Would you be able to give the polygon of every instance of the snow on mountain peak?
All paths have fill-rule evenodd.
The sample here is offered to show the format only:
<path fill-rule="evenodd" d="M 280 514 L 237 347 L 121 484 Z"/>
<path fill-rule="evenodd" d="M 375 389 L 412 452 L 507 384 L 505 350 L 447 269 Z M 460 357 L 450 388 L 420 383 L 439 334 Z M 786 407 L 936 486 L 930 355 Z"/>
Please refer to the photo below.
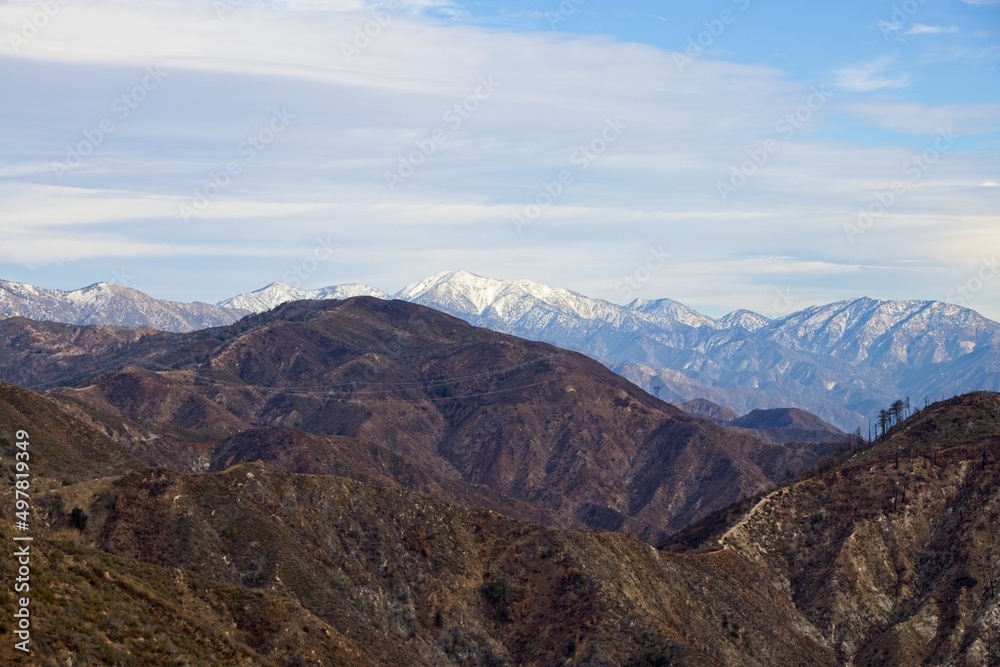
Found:
<path fill-rule="evenodd" d="M 264 312 L 286 302 L 308 298 L 304 291 L 282 282 L 275 282 L 249 293 L 239 295 L 218 303 L 217 307 L 253 312 Z"/>
<path fill-rule="evenodd" d="M 388 298 L 388 294 L 379 289 L 361 284 L 352 284 L 331 286 L 313 290 L 303 289 L 278 281 L 252 292 L 236 296 L 218 303 L 217 307 L 258 313 L 270 310 L 286 302 L 310 299 L 320 300 L 329 299 L 344 299 L 356 296 L 373 296 L 379 298 Z"/>
<path fill-rule="evenodd" d="M 15 283 L 0 281 L 0 317 L 24 316 L 30 319 L 61 322 L 80 325 L 102 325 L 152 328 L 180 332 L 230 324 L 242 314 L 199 303 L 180 303 L 156 299 L 136 289 L 102 281 L 73 291 L 53 290 Z"/>
<path fill-rule="evenodd" d="M 709 317 L 698 312 L 691 308 L 671 299 L 663 298 L 655 300 L 636 299 L 625 306 L 627 309 L 648 314 L 658 319 L 670 322 L 678 322 L 693 327 L 707 327 L 715 329 L 723 328 L 720 323 Z"/>
<path fill-rule="evenodd" d="M 394 298 L 420 303 L 464 317 L 475 317 L 482 316 L 489 311 L 492 317 L 509 324 L 537 309 L 551 313 L 555 312 L 588 320 L 620 321 L 622 317 L 622 307 L 603 300 L 590 298 L 568 289 L 551 287 L 544 284 L 528 280 L 502 280 L 482 277 L 465 271 L 451 271 L 436 275 L 407 287 L 396 294 Z"/>
<path fill-rule="evenodd" d="M 377 288 L 362 284 L 356 283 L 347 284 L 327 287 L 316 290 L 310 292 L 310 298 L 323 299 L 344 299 L 361 296 L 369 296 L 382 299 L 389 299 L 389 294 Z"/>
<path fill-rule="evenodd" d="M 398 299 L 418 302 L 422 299 L 432 298 L 447 304 L 464 312 L 482 313 L 496 298 L 505 285 L 504 281 L 479 276 L 465 271 L 459 270 L 441 273 L 406 287 L 394 296 Z"/>
<path fill-rule="evenodd" d="M 719 321 L 725 328 L 742 327 L 748 331 L 752 332 L 771 324 L 771 320 L 755 312 L 744 309 L 739 309 L 728 314 L 722 317 Z"/>
<path fill-rule="evenodd" d="M 981 344 L 995 344 L 1000 341 L 994 333 L 996 324 L 969 309 L 936 301 L 896 300 L 880 300 L 865 297 L 808 308 L 790 315 L 779 322 L 773 334 L 776 341 L 855 361 L 866 359 L 876 349 L 885 363 L 914 363 L 915 358 L 927 358 L 937 362 L 953 359 L 975 349 Z"/>

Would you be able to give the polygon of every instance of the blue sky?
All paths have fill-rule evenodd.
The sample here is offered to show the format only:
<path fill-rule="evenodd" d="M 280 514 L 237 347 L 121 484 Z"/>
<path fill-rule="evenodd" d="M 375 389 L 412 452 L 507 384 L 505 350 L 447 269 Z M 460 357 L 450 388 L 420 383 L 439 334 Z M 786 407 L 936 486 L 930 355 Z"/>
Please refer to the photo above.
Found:
<path fill-rule="evenodd" d="M 809 305 L 858 296 L 953 300 L 1000 320 L 1000 59 L 1000 2 L 959 0 L 818 3 L 717 0 L 713 2 L 503 2 L 319 0 L 91 0 L 11 0 L 0 7 L 0 277 L 66 290 L 105 280 L 134 287 L 163 299 L 216 301 L 284 278 L 305 288 L 359 281 L 391 291 L 444 270 L 460 268 L 491 277 L 533 279 L 615 301 L 669 296 L 714 316 L 745 306 L 775 317 Z"/>

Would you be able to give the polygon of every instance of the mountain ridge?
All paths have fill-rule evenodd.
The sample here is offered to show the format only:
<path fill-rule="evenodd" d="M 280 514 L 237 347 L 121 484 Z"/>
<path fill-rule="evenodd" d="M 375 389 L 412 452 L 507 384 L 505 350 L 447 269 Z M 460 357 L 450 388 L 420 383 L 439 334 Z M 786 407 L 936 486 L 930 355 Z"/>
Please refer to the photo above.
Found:
<path fill-rule="evenodd" d="M 880 407 L 906 395 L 915 400 L 979 389 L 1000 390 L 1000 325 L 967 308 L 935 301 L 884 301 L 865 297 L 809 307 L 774 320 L 740 309 L 716 320 L 669 299 L 636 300 L 625 306 L 527 280 L 496 280 L 461 271 L 447 271 L 408 285 L 394 295 L 359 283 L 305 291 L 280 282 L 215 304 L 192 304 L 199 313 L 176 314 L 178 306 L 165 301 L 165 311 L 129 318 L 114 308 L 82 310 L 80 305 L 64 304 L 45 315 L 45 309 L 9 303 L 12 283 L 0 283 L 0 310 L 39 319 L 60 319 L 78 324 L 103 321 L 186 331 L 229 323 L 251 312 L 261 312 L 284 302 L 301 298 L 341 298 L 364 295 L 415 302 L 446 312 L 478 326 L 583 352 L 654 394 L 676 403 L 702 397 L 743 414 L 755 409 L 799 406 L 848 432 L 860 425 L 864 431 Z M 135 299 L 142 293 L 129 290 L 119 294 Z M 139 310 L 153 309 L 150 298 Z"/>

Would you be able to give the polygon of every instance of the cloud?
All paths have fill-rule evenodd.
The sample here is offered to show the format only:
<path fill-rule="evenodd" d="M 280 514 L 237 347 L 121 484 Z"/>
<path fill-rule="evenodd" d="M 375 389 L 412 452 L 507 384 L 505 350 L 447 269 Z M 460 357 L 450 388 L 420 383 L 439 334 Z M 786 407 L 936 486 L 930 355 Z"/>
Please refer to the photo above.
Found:
<path fill-rule="evenodd" d="M 803 303 L 871 289 L 859 267 L 903 257 L 961 260 L 976 248 L 995 246 L 993 189 L 968 187 L 1000 173 L 997 159 L 967 145 L 941 159 L 856 246 L 846 243 L 842 228 L 873 195 L 900 177 L 901 165 L 927 142 L 918 137 L 905 149 L 827 137 L 830 128 L 881 128 L 931 137 L 950 122 L 964 136 L 987 128 L 998 115 L 995 106 L 929 105 L 836 94 L 822 108 L 809 108 L 811 87 L 774 68 L 701 58 L 679 72 L 672 52 L 598 36 L 506 30 L 427 18 L 445 3 L 409 3 L 424 10 L 395 14 L 349 62 L 342 51 L 372 19 L 370 3 L 294 1 L 300 12 L 246 3 L 220 21 L 209 3 L 191 4 L 92 0 L 71 5 L 15 55 L 0 55 L 0 76 L 13 95 L 0 99 L 0 175 L 4 276 L 32 281 L 25 263 L 49 262 L 45 282 L 53 285 L 60 262 L 125 265 L 145 285 L 155 265 L 162 276 L 189 274 L 192 255 L 227 274 L 185 294 L 170 292 L 181 279 L 163 278 L 161 296 L 215 300 L 274 281 L 327 234 L 346 250 L 316 273 L 311 286 L 363 280 L 391 290 L 451 266 L 489 275 L 532 278 L 613 300 L 615 280 L 645 261 L 650 247 L 663 247 L 676 258 L 644 288 L 644 296 L 672 296 L 725 309 L 773 301 L 773 289 L 793 287 Z M 848 91 L 896 89 L 908 82 L 889 57 L 841 70 L 832 78 Z M 721 202 L 715 185 L 776 136 L 780 147 L 729 202 Z M 58 182 L 49 168 L 110 116 L 116 131 L 92 143 L 81 165 Z M 915 296 L 944 296 L 952 286 L 932 272 L 912 270 L 886 283 Z M 154 64 L 169 76 L 125 119 L 110 110 L 114 101 L 135 88 Z M 251 159 L 239 148 L 265 128 L 274 108 L 286 108 L 296 119 Z M 200 214 L 185 224 L 177 208 L 217 179 L 228 181 Z M 555 199 L 520 235 L 511 223 L 511 215 L 546 195 Z M 0 34 L 19 29 L 26 5 L 0 5 Z M 413 173 L 391 192 L 384 176 L 400 169 L 402 161 Z M 615 118 L 627 127 L 614 143 L 604 141 L 602 131 Z M 793 137 L 778 131 L 779 123 L 799 113 Z M 498 82 L 494 93 L 476 96 L 483 77 Z M 220 176 L 234 160 L 240 171 L 234 176 Z M 807 254 L 819 246 L 828 254 L 820 259 Z M 746 256 L 800 259 L 747 261 Z M 573 176 L 570 185 L 558 184 L 563 171 Z"/>
<path fill-rule="evenodd" d="M 891 34 L 899 31 L 904 24 L 900 22 L 892 22 L 879 19 L 874 25 L 875 27 L 879 29 L 883 36 L 886 37 Z"/>
<path fill-rule="evenodd" d="M 951 128 L 954 133 L 964 138 L 989 135 L 996 131 L 996 119 L 1000 114 L 1000 103 L 962 105 L 944 104 L 931 107 L 915 102 L 875 99 L 845 101 L 840 108 L 844 112 L 855 116 L 857 120 L 867 125 L 884 129 L 892 132 L 933 137 L 940 131 Z"/>
<path fill-rule="evenodd" d="M 987 6 L 1000 5 L 1000 0 L 961 0 L 967 4 L 977 6 Z"/>
<path fill-rule="evenodd" d="M 854 67 L 841 68 L 834 73 L 835 86 L 853 92 L 869 92 L 887 89 L 905 88 L 911 83 L 910 77 L 905 73 L 896 73 L 891 70 L 895 59 L 891 56 L 883 56 L 876 59 Z"/>
<path fill-rule="evenodd" d="M 914 35 L 950 34 L 959 32 L 958 26 L 944 26 L 930 25 L 919 23 L 915 23 L 902 33 L 902 35 Z M 874 25 L 881 33 L 883 37 L 887 38 L 894 33 L 901 31 L 905 25 L 905 21 L 887 21 L 880 18 Z"/>
<path fill-rule="evenodd" d="M 415 14 L 440 14 L 450 16 L 460 16 L 466 13 L 452 0 L 240 0 L 215 0 L 214 5 L 218 9 L 223 5 L 220 14 L 224 16 L 241 8 L 250 8 L 258 10 L 269 10 L 279 13 L 290 10 L 297 11 L 324 12 L 351 12 L 374 11 L 398 14 L 402 13 Z"/>
<path fill-rule="evenodd" d="M 906 31 L 905 35 L 921 35 L 940 34 L 957 33 L 959 30 L 957 26 L 950 26 L 946 27 L 942 26 L 934 26 L 916 23 Z"/>

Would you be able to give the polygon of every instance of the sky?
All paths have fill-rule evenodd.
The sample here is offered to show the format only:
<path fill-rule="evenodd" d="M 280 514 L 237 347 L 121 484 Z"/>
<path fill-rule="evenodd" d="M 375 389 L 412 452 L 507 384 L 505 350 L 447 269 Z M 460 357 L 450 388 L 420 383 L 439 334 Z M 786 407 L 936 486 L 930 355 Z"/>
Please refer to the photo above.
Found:
<path fill-rule="evenodd" d="M 857 297 L 949 300 L 1000 320 L 1000 0 L 791 2 L 787 0 L 462 2 L 458 0 L 0 0 L 0 278 L 67 290 L 99 282 L 119 283 L 168 300 L 215 302 L 281 280 L 305 288 L 360 282 L 392 292 L 441 271 L 460 269 L 495 278 L 525 278 L 617 302 L 670 297 L 715 317 L 741 307 L 775 317 L 812 305 Z"/>

